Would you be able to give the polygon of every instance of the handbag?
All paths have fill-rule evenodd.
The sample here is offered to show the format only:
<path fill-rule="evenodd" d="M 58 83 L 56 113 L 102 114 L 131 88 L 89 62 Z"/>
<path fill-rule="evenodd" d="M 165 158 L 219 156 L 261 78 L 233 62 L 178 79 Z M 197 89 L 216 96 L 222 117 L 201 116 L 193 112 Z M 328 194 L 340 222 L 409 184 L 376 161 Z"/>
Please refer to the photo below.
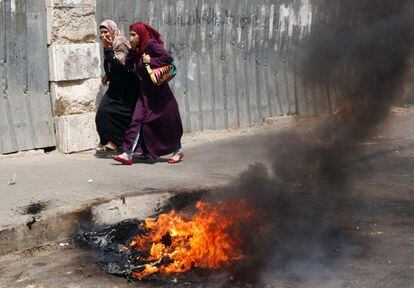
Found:
<path fill-rule="evenodd" d="M 172 62 L 171 64 L 157 68 L 151 68 L 149 64 L 145 64 L 145 66 L 150 77 L 152 81 L 155 85 L 159 86 L 170 81 L 177 73 L 175 65 Z"/>

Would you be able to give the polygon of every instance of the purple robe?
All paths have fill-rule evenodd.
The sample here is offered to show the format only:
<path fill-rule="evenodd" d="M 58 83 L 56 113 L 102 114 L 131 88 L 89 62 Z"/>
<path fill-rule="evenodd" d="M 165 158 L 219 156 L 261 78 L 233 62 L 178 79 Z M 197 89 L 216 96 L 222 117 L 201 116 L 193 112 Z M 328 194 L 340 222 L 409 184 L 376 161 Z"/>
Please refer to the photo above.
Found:
<path fill-rule="evenodd" d="M 140 89 L 131 124 L 125 134 L 123 146 L 124 152 L 131 152 L 133 148 L 134 143 L 139 133 L 139 142 L 134 152 L 142 152 L 150 154 L 154 158 L 174 152 L 181 148 L 181 139 L 183 132 L 182 124 L 177 102 L 167 82 L 159 87 L 153 84 L 142 61 L 142 57 L 138 57 L 137 52 L 133 51 L 128 54 L 126 61 L 126 67 L 129 69 L 134 69 L 141 79 Z M 158 42 L 154 40 L 150 40 L 145 53 L 151 56 L 150 66 L 153 68 L 160 67 L 170 64 L 173 60 L 171 54 Z"/>

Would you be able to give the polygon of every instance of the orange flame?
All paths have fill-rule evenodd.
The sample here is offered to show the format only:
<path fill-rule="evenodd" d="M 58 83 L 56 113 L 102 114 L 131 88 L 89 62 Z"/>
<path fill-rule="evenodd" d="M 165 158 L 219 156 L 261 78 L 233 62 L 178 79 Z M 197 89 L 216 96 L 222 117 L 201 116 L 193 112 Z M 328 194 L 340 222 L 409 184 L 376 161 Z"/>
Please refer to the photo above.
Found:
<path fill-rule="evenodd" d="M 161 214 L 157 220 L 146 219 L 144 226 L 150 232 L 146 235 L 137 235 L 130 245 L 132 249 L 143 251 L 149 251 L 150 256 L 144 260 L 151 263 L 145 265 L 143 271 L 133 272 L 133 277 L 140 279 L 155 273 L 160 273 L 166 275 L 185 272 L 193 268 L 200 268 L 217 269 L 225 267 L 236 261 L 244 258 L 242 250 L 241 223 L 250 218 L 244 202 L 240 201 L 239 203 L 228 203 L 222 202 L 213 204 L 200 202 L 196 203 L 197 212 L 191 218 L 186 214 L 172 211 L 168 214 Z"/>

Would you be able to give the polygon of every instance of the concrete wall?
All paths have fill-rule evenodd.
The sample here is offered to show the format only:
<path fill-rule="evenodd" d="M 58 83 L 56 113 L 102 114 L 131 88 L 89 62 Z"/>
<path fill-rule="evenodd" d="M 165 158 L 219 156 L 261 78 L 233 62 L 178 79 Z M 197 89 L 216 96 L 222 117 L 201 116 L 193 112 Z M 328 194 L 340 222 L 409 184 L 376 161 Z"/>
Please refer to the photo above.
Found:
<path fill-rule="evenodd" d="M 90 149 L 96 146 L 98 142 L 94 120 L 96 108 L 96 100 L 100 94 L 101 57 L 99 44 L 95 42 L 97 29 L 95 20 L 96 0 L 47 0 L 49 66 L 50 87 L 56 129 L 57 145 L 58 150 L 65 153 Z"/>

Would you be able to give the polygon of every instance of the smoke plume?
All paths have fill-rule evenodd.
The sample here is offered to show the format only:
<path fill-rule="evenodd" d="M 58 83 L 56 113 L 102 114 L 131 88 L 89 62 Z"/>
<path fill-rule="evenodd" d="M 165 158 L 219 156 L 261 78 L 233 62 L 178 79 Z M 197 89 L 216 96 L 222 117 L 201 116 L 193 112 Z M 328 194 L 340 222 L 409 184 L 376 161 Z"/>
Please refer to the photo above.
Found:
<path fill-rule="evenodd" d="M 385 1 L 381 0 L 314 0 L 313 4 L 316 14 L 311 34 L 304 42 L 302 49 L 303 66 L 301 72 L 302 79 L 310 87 L 327 87 L 336 95 L 335 114 L 311 132 L 305 133 L 290 132 L 278 135 L 271 150 L 271 168 L 261 164 L 253 165 L 241 176 L 238 184 L 223 193 L 227 200 L 246 199 L 255 214 L 254 223 L 243 223 L 247 245 L 246 250 L 252 257 L 236 268 L 236 276 L 257 282 L 268 271 L 274 273 L 284 271 L 301 274 L 316 264 L 328 264 L 334 245 L 346 240 L 333 224 L 346 220 L 346 203 L 350 190 L 347 184 L 350 159 L 358 153 L 357 143 L 370 136 L 386 117 L 392 104 L 398 99 L 402 81 L 413 42 L 412 27 L 414 16 L 414 4 L 408 0 Z"/>
<path fill-rule="evenodd" d="M 391 105 L 398 99 L 407 65 L 407 59 L 412 53 L 413 44 L 412 25 L 414 17 L 414 5 L 411 0 L 311 0 L 314 11 L 311 32 L 299 45 L 294 63 L 303 63 L 297 79 L 316 91 L 329 90 L 331 95 L 335 95 L 333 114 L 322 123 L 310 130 L 305 129 L 287 132 L 275 136 L 269 152 L 269 163 L 252 165 L 235 184 L 205 196 L 203 200 L 213 202 L 212 207 L 219 207 L 221 218 L 237 215 L 236 224 L 227 232 L 242 243 L 243 257 L 238 258 L 231 272 L 233 277 L 214 274 L 210 282 L 215 287 L 237 287 L 237 281 L 250 287 L 259 287 L 272 277 L 291 276 L 303 278 L 313 274 L 319 275 L 321 271 L 338 259 L 347 259 L 347 250 L 357 241 L 348 229 L 350 211 L 347 202 L 352 191 L 349 181 L 353 161 L 359 153 L 360 145 L 355 145 L 373 134 L 380 123 L 386 119 Z M 120 225 L 126 229 L 111 229 L 98 233 L 87 233 L 79 237 L 80 241 L 94 248 L 103 248 L 105 260 L 109 249 L 116 259 L 100 261 L 109 273 L 119 275 L 129 275 L 143 263 L 137 263 L 136 250 L 125 255 L 118 251 L 120 247 L 107 239 L 119 237 L 113 233 L 118 230 L 127 244 L 130 236 L 143 231 L 135 222 Z M 170 246 L 171 234 L 164 234 L 163 246 Z M 248 217 L 242 217 L 243 213 L 237 214 L 238 209 L 248 209 Z M 165 257 L 151 267 L 157 269 L 159 265 L 164 265 Z M 209 226 L 215 227 L 216 221 L 208 221 Z M 191 211 L 195 207 L 189 206 L 182 209 Z M 237 205 L 242 200 L 246 205 Z"/>

